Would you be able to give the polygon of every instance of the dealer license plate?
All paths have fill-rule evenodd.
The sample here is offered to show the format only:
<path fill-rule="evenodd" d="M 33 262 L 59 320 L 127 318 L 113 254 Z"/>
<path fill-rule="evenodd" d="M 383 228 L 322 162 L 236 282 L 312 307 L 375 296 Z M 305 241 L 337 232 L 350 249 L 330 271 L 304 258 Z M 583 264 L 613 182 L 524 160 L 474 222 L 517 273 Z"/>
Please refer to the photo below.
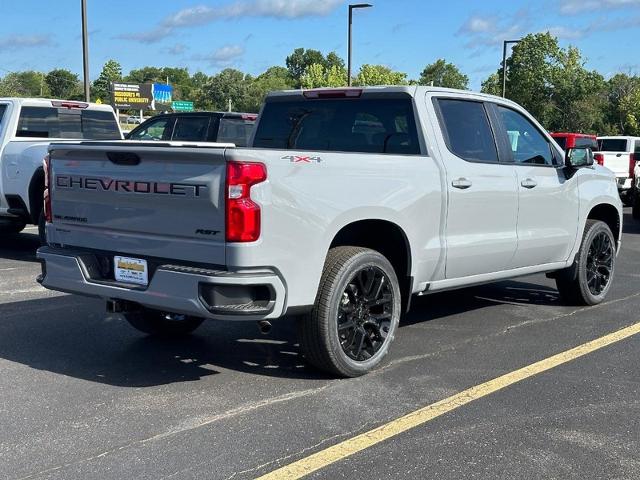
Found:
<path fill-rule="evenodd" d="M 148 272 L 147 261 L 143 259 L 115 256 L 114 259 L 114 277 L 116 281 L 141 285 L 148 285 Z"/>

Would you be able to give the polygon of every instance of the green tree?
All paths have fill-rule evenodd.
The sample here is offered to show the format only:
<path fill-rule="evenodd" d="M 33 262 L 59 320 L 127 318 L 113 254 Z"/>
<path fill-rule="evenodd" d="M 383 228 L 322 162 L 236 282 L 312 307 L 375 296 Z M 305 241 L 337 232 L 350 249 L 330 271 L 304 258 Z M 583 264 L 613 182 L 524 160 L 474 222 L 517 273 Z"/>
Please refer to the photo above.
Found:
<path fill-rule="evenodd" d="M 394 71 L 387 67 L 382 65 L 377 65 L 363 64 L 353 83 L 359 86 L 392 85 L 405 85 L 408 83 L 406 78 L 408 74 Z"/>
<path fill-rule="evenodd" d="M 507 73 L 507 97 L 522 105 L 538 119 L 548 130 L 590 132 L 602 131 L 606 126 L 606 119 L 604 113 L 606 109 L 606 85 L 602 76 L 598 72 L 586 70 L 579 50 L 573 46 L 564 49 L 559 46 L 557 38 L 546 32 L 527 36 L 513 48 L 512 56 L 506 61 Z M 502 70 L 500 69 L 482 83 L 482 91 L 486 93 L 500 94 L 502 89 Z"/>
<path fill-rule="evenodd" d="M 6 75 L 0 82 L 0 96 L 35 97 L 44 97 L 49 96 L 49 89 L 43 73 L 34 71 L 24 71 L 22 72 L 12 72 Z"/>
<path fill-rule="evenodd" d="M 228 68 L 211 77 L 202 88 L 201 106 L 204 108 L 225 111 L 229 109 L 229 101 L 231 104 L 231 109 L 235 111 L 241 111 L 247 107 L 247 92 L 252 79 L 239 70 Z"/>
<path fill-rule="evenodd" d="M 55 98 L 66 99 L 72 99 L 80 93 L 80 82 L 77 75 L 65 69 L 54 69 L 45 76 L 45 81 L 49 88 L 51 96 Z"/>
<path fill-rule="evenodd" d="M 299 88 L 302 84 L 302 78 L 310 67 L 317 64 L 322 66 L 326 72 L 332 71 L 339 72 L 345 68 L 345 63 L 343 59 L 338 56 L 336 52 L 329 52 L 326 57 L 320 51 L 311 49 L 307 50 L 303 48 L 297 48 L 286 59 L 286 65 L 293 82 L 294 87 Z"/>
<path fill-rule="evenodd" d="M 300 85 L 301 79 L 308 67 L 314 64 L 320 64 L 324 66 L 326 61 L 325 57 L 320 51 L 311 49 L 306 50 L 303 48 L 298 48 L 293 51 L 291 55 L 287 56 L 285 62 L 290 75 L 297 87 Z"/>
<path fill-rule="evenodd" d="M 112 59 L 105 63 L 99 76 L 93 83 L 91 90 L 91 96 L 93 100 L 99 99 L 103 102 L 108 104 L 111 100 L 111 82 L 118 82 L 122 80 L 122 69 L 120 63 Z"/>
<path fill-rule="evenodd" d="M 331 87 L 339 87 L 347 85 L 347 72 L 343 65 L 338 64 L 334 64 L 329 67 L 328 68 L 321 64 L 312 64 L 307 69 L 301 79 L 301 87 L 306 88 Z"/>
<path fill-rule="evenodd" d="M 275 66 L 269 68 L 263 73 L 251 81 L 248 87 L 245 101 L 243 102 L 245 111 L 250 112 L 258 112 L 261 107 L 267 93 L 276 90 L 284 90 L 293 88 L 293 83 L 288 71 L 285 67 Z"/>
<path fill-rule="evenodd" d="M 438 87 L 443 87 L 461 89 L 468 89 L 469 77 L 464 74 L 452 63 L 448 63 L 443 59 L 438 59 L 437 61 L 426 66 L 422 72 L 419 81 L 419 85 L 430 85 Z"/>
<path fill-rule="evenodd" d="M 640 109 L 635 105 L 640 91 L 640 77 L 619 73 L 609 79 L 606 86 L 607 104 L 605 114 L 607 123 L 611 129 L 622 134 L 631 135 L 633 131 L 637 134 L 633 124 L 639 121 Z"/>

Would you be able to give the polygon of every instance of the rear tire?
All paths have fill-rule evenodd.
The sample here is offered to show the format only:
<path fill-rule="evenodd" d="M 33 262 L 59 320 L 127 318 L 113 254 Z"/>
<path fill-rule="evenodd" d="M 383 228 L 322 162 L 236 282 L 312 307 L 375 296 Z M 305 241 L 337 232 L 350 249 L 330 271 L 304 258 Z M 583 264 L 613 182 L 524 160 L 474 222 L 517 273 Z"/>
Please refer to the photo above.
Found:
<path fill-rule="evenodd" d="M 145 308 L 141 308 L 140 310 L 131 312 L 124 313 L 123 316 L 129 324 L 138 330 L 149 335 L 170 337 L 181 336 L 189 334 L 198 328 L 204 320 L 204 318 L 173 314 Z"/>
<path fill-rule="evenodd" d="M 0 223 L 0 233 L 5 234 L 17 234 L 21 232 L 26 226 L 26 222 L 19 220 L 11 220 L 9 221 Z"/>
<path fill-rule="evenodd" d="M 42 246 L 46 246 L 47 244 L 46 233 L 46 222 L 44 212 L 41 212 L 38 218 L 38 231 L 40 242 Z"/>
<path fill-rule="evenodd" d="M 566 303 L 573 305 L 595 305 L 601 303 L 605 298 L 611 286 L 615 269 L 616 251 L 617 246 L 613 234 L 606 223 L 596 220 L 587 220 L 580 248 L 572 266 L 557 273 L 556 280 L 557 287 L 561 297 Z"/>
<path fill-rule="evenodd" d="M 632 217 L 636 220 L 640 220 L 640 193 L 636 190 L 634 190 L 632 208 Z"/>
<path fill-rule="evenodd" d="M 367 248 L 345 246 L 331 249 L 327 256 L 314 307 L 311 312 L 299 320 L 299 334 L 301 346 L 308 362 L 319 369 L 343 377 L 354 377 L 364 375 L 377 367 L 386 355 L 397 330 L 401 311 L 401 298 L 399 284 L 393 267 L 385 257 L 376 251 Z"/>

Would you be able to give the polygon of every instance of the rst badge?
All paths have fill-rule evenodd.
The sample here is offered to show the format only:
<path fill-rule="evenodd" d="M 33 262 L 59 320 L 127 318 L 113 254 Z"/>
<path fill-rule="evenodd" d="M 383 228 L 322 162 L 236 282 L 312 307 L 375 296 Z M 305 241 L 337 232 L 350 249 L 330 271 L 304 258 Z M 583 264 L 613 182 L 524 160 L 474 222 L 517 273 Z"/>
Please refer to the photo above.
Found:
<path fill-rule="evenodd" d="M 322 158 L 318 156 L 311 156 L 291 155 L 281 157 L 282 160 L 288 160 L 292 163 L 318 163 L 322 162 Z"/>

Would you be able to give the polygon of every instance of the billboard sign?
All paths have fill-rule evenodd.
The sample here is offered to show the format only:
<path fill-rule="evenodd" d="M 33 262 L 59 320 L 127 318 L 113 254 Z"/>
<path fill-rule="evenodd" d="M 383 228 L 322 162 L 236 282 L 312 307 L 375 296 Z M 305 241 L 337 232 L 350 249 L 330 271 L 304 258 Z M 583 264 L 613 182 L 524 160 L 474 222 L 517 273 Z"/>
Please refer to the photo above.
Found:
<path fill-rule="evenodd" d="M 155 102 L 166 104 L 170 104 L 172 101 L 172 95 L 173 87 L 167 84 L 153 83 L 153 98 Z"/>
<path fill-rule="evenodd" d="M 173 101 L 172 104 L 172 108 L 174 111 L 178 111 L 189 112 L 194 111 L 194 102 L 190 101 Z"/>
<path fill-rule="evenodd" d="M 132 109 L 141 110 L 151 108 L 153 103 L 153 84 L 140 84 L 112 82 L 112 104 L 114 108 L 123 109 Z"/>

